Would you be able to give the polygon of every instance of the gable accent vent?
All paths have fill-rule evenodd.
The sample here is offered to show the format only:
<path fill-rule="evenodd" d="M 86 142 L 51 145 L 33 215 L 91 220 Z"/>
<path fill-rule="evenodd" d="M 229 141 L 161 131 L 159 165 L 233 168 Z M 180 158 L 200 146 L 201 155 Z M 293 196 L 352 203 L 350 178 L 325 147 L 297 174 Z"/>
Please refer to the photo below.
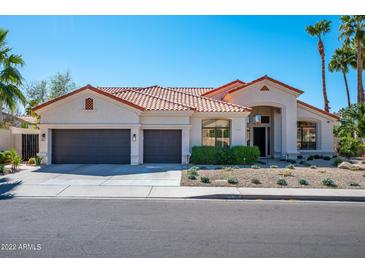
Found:
<path fill-rule="evenodd" d="M 93 110 L 94 108 L 94 100 L 91 98 L 86 98 L 85 101 L 85 110 Z"/>
<path fill-rule="evenodd" d="M 270 89 L 265 85 L 259 90 L 262 91 L 269 91 Z"/>

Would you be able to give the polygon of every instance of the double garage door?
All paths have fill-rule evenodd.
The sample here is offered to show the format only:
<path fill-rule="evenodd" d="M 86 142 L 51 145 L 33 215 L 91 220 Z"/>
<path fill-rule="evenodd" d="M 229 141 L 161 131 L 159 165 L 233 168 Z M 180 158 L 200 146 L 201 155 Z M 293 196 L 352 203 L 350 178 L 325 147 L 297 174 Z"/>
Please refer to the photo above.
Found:
<path fill-rule="evenodd" d="M 129 129 L 52 129 L 52 163 L 57 164 L 130 164 L 131 146 L 131 134 Z M 144 130 L 143 155 L 144 163 L 181 163 L 181 130 Z"/>

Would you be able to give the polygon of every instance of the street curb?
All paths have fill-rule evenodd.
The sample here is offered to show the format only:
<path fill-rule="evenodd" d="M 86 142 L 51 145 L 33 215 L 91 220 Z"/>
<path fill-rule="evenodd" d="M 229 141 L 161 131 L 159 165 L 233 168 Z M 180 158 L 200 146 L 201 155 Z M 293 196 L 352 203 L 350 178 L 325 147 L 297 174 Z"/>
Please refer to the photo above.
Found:
<path fill-rule="evenodd" d="M 200 196 L 188 197 L 185 199 L 211 199 L 234 200 L 290 200 L 313 201 L 334 201 L 355 202 L 365 202 L 365 197 L 357 196 L 359 197 L 353 196 L 321 196 L 297 195 L 254 195 L 256 194 L 250 195 L 234 195 L 217 194 L 213 195 L 204 195 Z"/>

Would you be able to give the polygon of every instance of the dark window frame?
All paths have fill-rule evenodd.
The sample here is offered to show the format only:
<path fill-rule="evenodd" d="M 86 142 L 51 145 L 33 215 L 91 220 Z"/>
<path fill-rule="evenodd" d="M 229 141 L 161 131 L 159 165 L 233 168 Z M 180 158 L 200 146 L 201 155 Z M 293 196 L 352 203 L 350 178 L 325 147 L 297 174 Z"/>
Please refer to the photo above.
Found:
<path fill-rule="evenodd" d="M 203 146 L 207 146 L 222 147 L 230 147 L 231 145 L 231 120 L 227 119 L 203 119 L 202 122 L 201 130 L 202 136 L 202 140 L 201 142 Z M 222 137 L 217 136 L 217 130 L 226 130 L 228 129 L 229 136 L 228 137 L 228 145 L 226 146 L 222 145 L 220 146 L 219 144 L 219 140 L 217 143 L 217 139 Z M 214 139 L 214 145 L 212 145 L 204 144 L 204 133 L 203 135 L 204 130 L 214 130 L 215 134 Z M 227 121 L 229 125 L 228 127 L 219 126 L 211 127 L 205 127 L 204 125 L 204 121 L 210 121 L 208 120 L 214 121 L 218 121 L 220 120 Z"/>
<path fill-rule="evenodd" d="M 298 121 L 297 124 L 297 149 L 300 150 L 317 150 L 318 135 L 317 124 L 318 123 L 307 121 Z M 314 130 L 314 134 L 315 140 L 314 142 L 306 141 L 305 138 L 305 131 L 307 130 Z M 298 134 L 299 136 L 300 134 L 299 139 L 298 138 Z"/>

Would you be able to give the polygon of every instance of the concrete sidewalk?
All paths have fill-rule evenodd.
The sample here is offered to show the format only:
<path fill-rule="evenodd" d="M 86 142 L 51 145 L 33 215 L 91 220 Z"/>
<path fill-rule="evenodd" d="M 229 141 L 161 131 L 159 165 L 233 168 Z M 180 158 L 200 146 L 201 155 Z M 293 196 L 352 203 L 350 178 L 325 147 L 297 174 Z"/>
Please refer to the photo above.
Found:
<path fill-rule="evenodd" d="M 365 201 L 365 189 L 354 190 L 348 189 L 309 189 L 277 188 L 249 188 L 227 187 L 177 187 L 171 186 L 167 187 L 161 186 L 127 186 L 105 185 L 90 185 L 86 186 L 80 185 L 27 185 L 12 183 L 0 185 L 0 198 L 25 197 L 75 198 L 140 198 L 144 199 L 163 198 L 177 198 L 186 199 L 190 198 L 205 199 L 263 199 L 274 200 L 283 199 L 306 200 L 348 201 Z"/>

